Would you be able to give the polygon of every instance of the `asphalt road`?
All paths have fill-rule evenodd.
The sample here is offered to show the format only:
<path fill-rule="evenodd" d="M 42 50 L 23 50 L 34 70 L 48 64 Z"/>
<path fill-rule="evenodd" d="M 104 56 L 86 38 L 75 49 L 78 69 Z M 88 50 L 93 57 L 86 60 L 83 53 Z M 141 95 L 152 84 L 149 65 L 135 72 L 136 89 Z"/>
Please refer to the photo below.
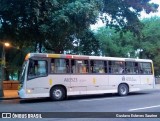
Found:
<path fill-rule="evenodd" d="M 48 98 L 28 99 L 22 99 L 4 100 L 0 100 L 0 112 L 65 112 L 77 112 L 79 113 L 84 112 L 94 112 L 92 113 L 86 113 L 85 117 L 84 118 L 79 116 L 80 117 L 74 118 L 66 118 L 62 116 L 62 118 L 53 118 L 43 119 L 41 120 L 50 121 L 56 120 L 61 121 L 65 120 L 66 121 L 97 121 L 101 120 L 108 121 L 137 121 L 159 121 L 160 119 L 156 118 L 100 118 L 96 118 L 96 114 L 98 116 L 95 112 L 105 112 L 104 114 L 108 112 L 114 112 L 118 114 L 121 113 L 125 112 L 125 114 L 129 112 L 133 113 L 142 112 L 147 112 L 145 113 L 154 112 L 160 112 L 160 90 L 151 90 L 149 91 L 143 91 L 129 94 L 128 96 L 122 97 L 119 96 L 115 94 L 94 95 L 86 96 L 74 96 L 70 97 L 66 100 L 57 102 L 56 101 L 52 101 Z M 3 120 L 9 121 L 10 120 L 14 120 L 12 119 L 0 119 L 0 121 Z M 85 118 L 88 116 L 90 117 L 91 114 L 95 118 Z M 71 113 L 71 115 L 76 115 L 76 113 Z M 40 120 L 38 119 L 29 119 L 32 120 Z M 20 119 L 13 119 L 15 120 L 19 120 Z M 24 119 L 22 120 L 26 120 L 28 119 Z"/>

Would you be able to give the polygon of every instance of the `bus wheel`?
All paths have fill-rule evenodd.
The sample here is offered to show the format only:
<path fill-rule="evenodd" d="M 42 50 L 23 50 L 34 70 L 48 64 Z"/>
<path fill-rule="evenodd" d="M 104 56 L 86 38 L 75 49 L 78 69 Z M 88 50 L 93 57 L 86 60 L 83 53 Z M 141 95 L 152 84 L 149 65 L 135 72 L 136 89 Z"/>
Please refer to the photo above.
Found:
<path fill-rule="evenodd" d="M 65 91 L 63 87 L 59 86 L 57 86 L 53 87 L 50 91 L 50 98 L 55 101 L 59 101 L 64 99 L 66 95 L 65 96 Z"/>
<path fill-rule="evenodd" d="M 121 96 L 126 96 L 128 94 L 129 90 L 128 86 L 125 84 L 120 84 L 118 87 L 118 94 Z"/>

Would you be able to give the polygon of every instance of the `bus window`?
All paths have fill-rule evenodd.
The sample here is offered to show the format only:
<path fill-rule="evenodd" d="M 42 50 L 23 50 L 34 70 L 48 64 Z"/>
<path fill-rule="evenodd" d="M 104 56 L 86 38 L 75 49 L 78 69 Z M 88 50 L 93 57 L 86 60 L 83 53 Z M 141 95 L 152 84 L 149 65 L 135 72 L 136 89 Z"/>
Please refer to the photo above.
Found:
<path fill-rule="evenodd" d="M 125 69 L 124 71 L 124 62 L 122 61 L 109 61 L 109 72 L 115 74 L 120 74 L 124 73 Z"/>
<path fill-rule="evenodd" d="M 51 59 L 51 73 L 69 73 L 69 60 L 67 59 Z"/>
<path fill-rule="evenodd" d="M 107 65 L 106 61 L 96 60 L 91 60 L 90 63 L 91 73 L 107 73 Z"/>
<path fill-rule="evenodd" d="M 88 60 L 71 60 L 71 68 L 72 66 L 71 70 L 73 70 L 70 72 L 75 73 L 88 73 L 89 69 L 88 62 Z"/>
<path fill-rule="evenodd" d="M 51 73 L 55 73 L 55 64 L 54 59 L 51 59 Z"/>
<path fill-rule="evenodd" d="M 136 62 L 125 62 L 125 73 L 128 74 L 138 74 L 138 63 Z"/>
<path fill-rule="evenodd" d="M 30 60 L 28 72 L 28 77 L 29 79 L 34 78 L 40 76 L 46 76 L 47 74 L 47 62 L 43 60 Z"/>
<path fill-rule="evenodd" d="M 143 62 L 139 63 L 140 73 L 143 74 L 152 74 L 151 63 L 144 62 L 142 63 Z"/>

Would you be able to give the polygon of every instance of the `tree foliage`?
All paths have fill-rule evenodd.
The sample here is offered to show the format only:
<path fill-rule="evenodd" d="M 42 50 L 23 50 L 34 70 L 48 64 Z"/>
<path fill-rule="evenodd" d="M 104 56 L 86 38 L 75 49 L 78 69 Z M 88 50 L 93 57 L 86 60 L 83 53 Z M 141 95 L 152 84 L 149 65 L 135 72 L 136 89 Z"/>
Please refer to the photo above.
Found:
<path fill-rule="evenodd" d="M 124 34 L 123 35 L 122 37 L 121 32 L 116 32 L 116 30 L 104 27 L 100 28 L 95 34 L 95 36 L 99 42 L 100 46 L 101 53 L 103 56 L 120 57 L 134 57 L 136 56 L 134 52 L 135 51 L 134 48 L 134 43 L 135 39 L 132 33 L 128 32 Z"/>
<path fill-rule="evenodd" d="M 127 32 L 122 36 L 121 32 L 117 32 L 113 29 L 107 28 L 100 28 L 95 34 L 96 37 L 100 44 L 100 48 L 102 55 L 108 56 L 125 57 L 139 58 L 148 59 L 152 59 L 154 63 L 156 75 L 160 75 L 160 52 L 160 18 L 158 17 L 155 17 L 151 18 L 143 19 L 142 22 L 144 26 L 142 30 L 142 37 L 140 38 L 133 36 L 133 33 Z"/>
<path fill-rule="evenodd" d="M 141 56 L 144 58 L 149 58 L 153 60 L 154 62 L 156 74 L 159 75 L 160 73 L 160 60 L 159 62 L 160 58 L 160 52 L 159 54 L 160 50 L 160 18 L 158 17 L 154 17 L 149 19 L 145 19 L 142 21 L 145 25 L 145 26 L 142 32 L 143 33 L 143 37 L 141 41 L 141 46 L 143 51 L 142 52 L 143 55 Z"/>
<path fill-rule="evenodd" d="M 144 10 L 147 14 L 151 13 L 152 12 L 156 12 L 158 7 L 159 7 L 158 5 L 153 3 L 148 3 L 152 0 L 104 0 L 104 8 L 102 9 L 102 13 L 106 13 L 106 14 L 103 18 L 106 23 L 107 26 L 115 27 L 117 31 L 130 31 L 132 32 L 139 37 L 141 36 L 141 31 L 143 27 L 143 23 L 142 25 L 138 18 L 140 16 L 140 12 Z"/>
<path fill-rule="evenodd" d="M 100 46 L 99 48 L 99 43 L 97 39 L 95 38 L 94 33 L 90 30 L 85 30 L 87 31 L 83 31 L 78 37 L 80 39 L 75 39 L 74 42 L 73 46 L 74 45 L 73 51 L 70 53 L 77 54 L 92 55 L 99 55 L 99 50 Z"/>
<path fill-rule="evenodd" d="M 16 40 L 16 42 L 23 43 L 18 41 L 19 40 L 23 40 L 24 43 L 25 39 L 28 44 L 34 44 L 35 46 L 35 51 L 38 44 L 39 48 L 39 52 L 41 52 L 42 45 L 43 46 L 47 47 L 45 48 L 47 49 L 57 53 L 63 53 L 63 51 L 69 49 L 72 43 L 74 38 L 72 38 L 72 36 L 76 37 L 82 32 L 88 28 L 89 28 L 90 24 L 94 24 L 98 15 L 98 10 L 99 10 L 97 2 L 94 0 L 89 1 L 87 0 L 52 0 L 17 0 L 9 1 L 11 0 L 1 0 L 1 2 L 4 6 L 0 9 L 0 13 L 2 21 L 2 25 L 3 35 L 8 35 L 8 31 L 14 34 L 10 37 Z"/>
<path fill-rule="evenodd" d="M 106 22 L 106 26 L 116 27 L 116 31 L 124 31 L 122 32 L 130 31 L 138 35 L 140 39 L 141 37 L 140 31 L 142 30 L 142 25 L 138 19 L 139 13 L 143 10 L 148 13 L 157 11 L 158 5 L 156 4 L 150 3 L 149 4 L 150 0 L 0 0 L 0 42 L 9 41 L 12 45 L 17 47 L 21 50 L 25 50 L 25 53 L 21 54 L 23 55 L 27 52 L 46 52 L 63 53 L 65 50 L 67 53 L 84 54 L 90 55 L 91 54 L 98 55 L 100 51 L 99 47 L 100 47 L 99 43 L 94 36 L 94 35 L 89 29 L 91 24 L 95 24 L 100 14 L 105 14 L 105 16 L 100 18 L 105 22 Z M 124 56 L 126 56 L 123 52 L 130 51 L 129 47 L 125 47 L 124 43 L 125 39 L 121 37 L 119 42 L 114 41 L 118 38 L 114 38 L 113 46 L 110 47 L 117 48 L 123 44 L 124 49 L 116 49 L 109 55 L 115 55 L 114 52 L 118 57 L 122 52 Z M 15 51 L 15 54 L 18 55 L 20 51 Z M 10 60 L 11 56 L 7 55 L 8 59 Z M 13 66 L 12 62 L 8 64 Z M 74 44 L 78 42 L 78 46 Z M 109 44 L 112 45 L 111 41 Z M 119 43 L 119 45 L 115 44 Z M 22 62 L 18 63 L 21 64 Z"/>
<path fill-rule="evenodd" d="M 144 10 L 148 13 L 157 11 L 158 5 L 156 4 L 150 3 L 149 4 L 150 0 L 106 0 L 101 1 L 97 0 L 0 0 L 0 14 L 2 27 L 0 32 L 3 38 L 10 38 L 13 42 L 15 44 L 21 47 L 21 48 L 25 45 L 29 46 L 30 45 L 35 45 L 35 51 L 37 50 L 37 46 L 39 46 L 39 52 L 41 52 L 43 46 L 48 50 L 58 53 L 63 53 L 64 50 L 70 49 L 75 38 L 79 39 L 78 36 L 89 28 L 90 24 L 94 24 L 96 21 L 99 13 L 105 13 L 106 16 L 103 19 L 106 23 L 107 26 L 114 26 L 118 30 L 122 30 L 126 31 L 129 30 L 133 32 L 139 36 L 142 26 L 139 21 L 138 17 L 140 12 Z"/>

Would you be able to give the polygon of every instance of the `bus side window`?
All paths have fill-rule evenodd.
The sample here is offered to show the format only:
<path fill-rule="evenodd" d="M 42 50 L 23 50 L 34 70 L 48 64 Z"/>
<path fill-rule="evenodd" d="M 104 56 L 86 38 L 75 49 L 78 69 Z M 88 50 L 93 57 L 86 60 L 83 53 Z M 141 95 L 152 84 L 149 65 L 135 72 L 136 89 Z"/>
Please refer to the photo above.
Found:
<path fill-rule="evenodd" d="M 88 73 L 89 71 L 89 69 L 88 60 L 71 60 L 71 72 L 74 73 Z"/>
<path fill-rule="evenodd" d="M 83 70 L 84 68 L 84 73 L 89 73 L 89 64 L 88 60 L 84 60 L 84 64 L 83 68 L 84 66 Z"/>
<path fill-rule="evenodd" d="M 42 76 L 47 74 L 47 67 L 46 69 L 47 65 L 46 61 L 38 61 L 38 69 L 37 67 L 38 72 L 37 70 L 38 74 Z"/>
<path fill-rule="evenodd" d="M 54 59 L 51 59 L 51 73 L 55 73 L 55 64 Z"/>
<path fill-rule="evenodd" d="M 104 70 L 106 74 L 107 72 L 107 61 L 104 61 Z"/>
<path fill-rule="evenodd" d="M 142 74 L 144 73 L 143 69 L 143 65 L 140 61 L 139 66 L 139 73 Z"/>
<path fill-rule="evenodd" d="M 70 73 L 70 68 L 68 67 L 70 67 L 69 60 L 69 59 L 64 60 L 66 61 L 66 73 Z"/>
<path fill-rule="evenodd" d="M 147 62 L 141 62 L 140 65 L 140 70 L 141 74 L 151 74 L 152 70 L 151 67 L 151 63 Z"/>
<path fill-rule="evenodd" d="M 112 65 L 111 61 L 108 61 L 109 73 L 112 73 Z"/>
<path fill-rule="evenodd" d="M 134 70 L 137 75 L 139 73 L 138 62 L 135 62 L 135 65 Z"/>
<path fill-rule="evenodd" d="M 29 64 L 28 75 L 28 77 L 29 79 L 40 76 L 46 76 L 47 74 L 47 62 L 43 60 L 31 60 Z"/>
<path fill-rule="evenodd" d="M 128 74 L 135 74 L 133 75 L 138 74 L 138 63 L 137 62 L 127 61 L 125 63 L 125 73 Z"/>
<path fill-rule="evenodd" d="M 114 74 L 118 74 L 119 72 L 119 66 L 117 66 L 117 61 L 109 61 L 109 73 Z"/>
<path fill-rule="evenodd" d="M 91 60 L 90 62 L 91 72 L 94 73 L 106 73 L 107 71 L 107 66 L 105 62 L 106 61 L 98 60 Z"/>
<path fill-rule="evenodd" d="M 78 73 L 88 73 L 89 70 L 88 67 L 89 69 L 88 60 L 82 60 L 78 61 L 77 59 L 76 63 L 76 66 L 78 70 L 77 69 Z"/>
<path fill-rule="evenodd" d="M 61 58 L 59 59 L 51 59 L 51 73 L 60 73 L 61 74 L 66 73 L 70 73 L 69 65 L 69 61 L 70 60 Z"/>
<path fill-rule="evenodd" d="M 94 68 L 93 70 L 94 64 L 93 60 L 91 60 L 90 63 L 90 72 L 93 73 L 94 73 Z"/>
<path fill-rule="evenodd" d="M 31 76 L 35 75 L 34 62 L 33 60 L 30 60 L 29 64 L 28 75 Z"/>
<path fill-rule="evenodd" d="M 109 73 L 118 74 L 123 74 L 125 70 L 124 69 L 124 62 L 122 61 L 109 61 Z M 110 73 L 110 71 L 111 71 L 111 72 Z"/>
<path fill-rule="evenodd" d="M 71 71 L 72 73 L 76 73 L 76 71 L 75 60 L 71 60 Z"/>

